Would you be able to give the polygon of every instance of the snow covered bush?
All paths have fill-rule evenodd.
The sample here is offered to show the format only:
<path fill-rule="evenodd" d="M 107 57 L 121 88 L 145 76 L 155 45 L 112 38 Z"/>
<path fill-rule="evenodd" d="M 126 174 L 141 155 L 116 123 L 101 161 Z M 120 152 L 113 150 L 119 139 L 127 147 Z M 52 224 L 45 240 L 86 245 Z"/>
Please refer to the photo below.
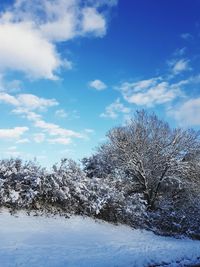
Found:
<path fill-rule="evenodd" d="M 135 191 L 135 195 L 130 193 L 130 184 L 125 176 L 123 172 L 118 171 L 114 166 L 111 161 L 108 161 L 108 166 L 106 167 L 107 158 L 108 154 L 100 153 L 83 161 L 85 173 L 89 177 L 88 184 L 88 188 L 90 188 L 90 195 L 89 204 L 93 203 L 91 211 L 93 216 L 109 221 L 115 222 L 126 223 L 135 227 L 138 226 L 144 227 L 146 216 L 146 202 L 144 199 L 142 194 Z"/>
<path fill-rule="evenodd" d="M 72 160 L 68 159 L 62 159 L 60 163 L 53 166 L 53 170 L 42 179 L 40 187 L 40 195 L 39 200 L 42 206 L 47 208 L 51 210 L 53 206 L 57 210 L 64 212 L 79 214 L 83 213 L 86 208 L 86 204 L 88 200 L 89 192 L 86 186 L 86 177 L 84 173 L 78 164 Z"/>
<path fill-rule="evenodd" d="M 45 171 L 35 162 L 30 161 L 23 163 L 21 159 L 10 159 L 8 160 L 1 160 L 0 163 L 0 204 L 10 207 L 17 208 L 27 208 L 33 205 L 39 193 L 39 189 L 42 177 L 45 175 Z"/>
<path fill-rule="evenodd" d="M 159 204 L 156 210 L 149 212 L 149 225 L 150 229 L 155 231 L 157 233 L 167 235 L 165 234 L 172 235 L 176 234 L 181 235 L 185 234 L 191 237 L 196 239 L 200 239 L 200 216 L 199 218 L 200 210 L 200 203 L 199 199 L 200 191 L 195 189 L 196 188 L 184 188 L 180 190 L 174 190 L 174 192 L 170 192 L 170 196 L 166 197 L 166 195 L 160 199 Z"/>

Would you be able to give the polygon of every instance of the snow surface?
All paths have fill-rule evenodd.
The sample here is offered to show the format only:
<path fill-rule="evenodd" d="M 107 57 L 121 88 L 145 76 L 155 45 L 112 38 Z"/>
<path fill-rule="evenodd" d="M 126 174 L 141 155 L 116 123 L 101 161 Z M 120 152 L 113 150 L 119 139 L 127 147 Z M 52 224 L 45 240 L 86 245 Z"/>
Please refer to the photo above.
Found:
<path fill-rule="evenodd" d="M 79 216 L 75 216 L 68 219 L 61 217 L 27 216 L 25 213 L 21 212 L 14 216 L 10 215 L 7 211 L 3 210 L 0 214 L 0 267 L 7 267 L 79 267 L 138 267 L 155 265 L 168 266 L 190 266 L 194 264 L 200 263 L 200 241 L 194 241 L 187 239 L 179 239 L 157 236 L 151 232 L 138 230 L 133 230 L 126 226 L 115 226 L 111 224 L 87 218 L 83 218 Z"/>

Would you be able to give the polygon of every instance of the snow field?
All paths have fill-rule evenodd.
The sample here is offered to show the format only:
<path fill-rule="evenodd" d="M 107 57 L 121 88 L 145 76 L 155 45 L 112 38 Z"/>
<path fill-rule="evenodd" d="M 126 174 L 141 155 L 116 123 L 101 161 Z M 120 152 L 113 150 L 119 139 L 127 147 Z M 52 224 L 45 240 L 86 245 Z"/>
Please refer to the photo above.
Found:
<path fill-rule="evenodd" d="M 62 217 L 27 216 L 23 211 L 14 216 L 9 214 L 6 210 L 2 210 L 0 214 L 0 267 L 86 267 L 138 267 L 154 265 L 173 266 L 185 266 L 200 263 L 200 241 L 195 241 L 187 239 L 177 239 L 170 237 L 165 237 L 157 236 L 151 232 L 143 230 L 135 230 L 123 225 L 117 226 L 104 222 L 78 216 L 74 216 L 69 219 Z"/>

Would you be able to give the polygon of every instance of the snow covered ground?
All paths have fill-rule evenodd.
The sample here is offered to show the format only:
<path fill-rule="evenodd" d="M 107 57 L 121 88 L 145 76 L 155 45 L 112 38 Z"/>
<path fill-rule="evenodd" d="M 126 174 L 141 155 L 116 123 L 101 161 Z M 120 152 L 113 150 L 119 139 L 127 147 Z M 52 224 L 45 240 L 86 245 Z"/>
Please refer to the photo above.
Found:
<path fill-rule="evenodd" d="M 7 267 L 79 267 L 112 267 L 123 266 L 123 267 L 160 265 L 163 266 L 185 266 L 200 263 L 197 259 L 200 255 L 200 241 L 194 241 L 187 239 L 180 240 L 168 237 L 161 237 L 147 231 L 134 230 L 125 226 L 114 226 L 110 224 L 76 216 L 69 219 L 54 217 L 49 218 L 40 216 L 36 217 L 32 216 L 28 216 L 21 212 L 15 216 L 11 216 L 6 210 L 0 211 L 0 267 Z"/>

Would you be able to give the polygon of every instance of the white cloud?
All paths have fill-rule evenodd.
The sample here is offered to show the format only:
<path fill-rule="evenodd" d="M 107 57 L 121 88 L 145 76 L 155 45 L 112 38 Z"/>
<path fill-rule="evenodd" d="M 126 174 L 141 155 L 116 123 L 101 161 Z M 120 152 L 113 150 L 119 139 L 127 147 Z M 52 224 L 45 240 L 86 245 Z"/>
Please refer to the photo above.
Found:
<path fill-rule="evenodd" d="M 51 136 L 56 136 L 64 138 L 84 138 L 84 134 L 83 136 L 81 133 L 68 129 L 63 128 L 56 124 L 47 122 L 44 120 L 43 119 L 41 115 L 34 112 L 26 109 L 22 109 L 18 108 L 18 109 L 13 110 L 13 113 L 20 115 L 32 122 L 34 127 L 41 129 L 46 133 Z"/>
<path fill-rule="evenodd" d="M 196 98 L 194 99 L 190 99 L 185 102 L 177 108 L 175 108 L 171 109 L 168 113 L 174 118 L 182 125 L 189 126 L 199 126 L 200 124 L 200 115 L 199 117 L 200 111 L 200 98 Z"/>
<path fill-rule="evenodd" d="M 58 105 L 58 102 L 54 99 L 49 99 L 41 98 L 31 94 L 20 94 L 16 96 L 13 96 L 7 93 L 3 92 L 0 95 L 0 102 L 5 102 L 3 103 L 9 104 L 15 107 L 12 111 L 12 113 L 19 115 L 25 118 L 31 122 L 34 127 L 40 129 L 44 133 L 36 134 L 33 138 L 35 142 L 39 143 L 44 141 L 46 133 L 50 136 L 54 136 L 57 138 L 51 139 L 51 142 L 53 144 L 60 142 L 62 142 L 66 144 L 71 142 L 73 138 L 85 138 L 85 134 L 80 133 L 72 130 L 63 128 L 56 124 L 47 122 L 43 119 L 42 115 L 35 112 L 35 110 L 39 110 L 39 111 L 47 109 L 49 107 Z M 57 115 L 62 116 L 66 116 L 65 112 L 61 109 L 62 110 L 57 110 Z M 72 115 L 77 117 L 76 111 L 72 111 Z M 7 136 L 11 131 L 4 131 Z M 24 141 L 19 141 L 20 144 Z M 56 139 L 56 141 L 52 141 L 52 140 Z M 3 131 L 2 134 L 3 136 Z"/>
<path fill-rule="evenodd" d="M 0 129 L 0 139 L 16 139 L 20 138 L 23 134 L 29 130 L 29 128 L 27 127 L 14 127 L 16 128 L 4 129 Z"/>
<path fill-rule="evenodd" d="M 45 109 L 49 107 L 56 106 L 58 105 L 58 102 L 54 99 L 48 99 L 42 98 L 32 94 L 21 94 L 17 96 L 17 100 L 19 101 L 19 106 L 22 107 L 32 110 L 39 109 Z"/>
<path fill-rule="evenodd" d="M 58 78 L 56 74 L 58 70 L 63 67 L 70 69 L 72 65 L 68 59 L 63 59 L 57 50 L 56 43 L 70 40 L 76 37 L 83 37 L 88 35 L 92 35 L 96 37 L 102 37 L 106 32 L 106 16 L 102 10 L 108 9 L 117 4 L 115 0 L 110 3 L 106 1 L 94 1 L 86 0 L 83 5 L 81 0 L 57 0 L 53 1 L 45 0 L 16 0 L 14 4 L 5 11 L 0 14 L 0 71 L 12 70 L 16 70 L 24 73 L 31 78 L 42 78 L 54 80 Z"/>
<path fill-rule="evenodd" d="M 106 89 L 107 87 L 107 85 L 103 82 L 101 80 L 95 79 L 97 80 L 90 81 L 89 84 L 90 87 L 100 91 Z"/>
<path fill-rule="evenodd" d="M 106 107 L 106 108 L 104 113 L 100 114 L 100 117 L 110 118 L 113 119 L 117 118 L 120 113 L 122 113 L 126 114 L 130 112 L 131 111 L 130 108 L 124 106 L 122 102 L 121 104 L 119 97 L 115 102 Z"/>
<path fill-rule="evenodd" d="M 36 109 L 43 110 L 49 107 L 56 106 L 58 105 L 58 102 L 54 99 L 48 99 L 42 98 L 32 94 L 20 94 L 16 96 L 13 96 L 7 93 L 2 92 L 1 94 L 0 92 L 0 102 L 3 102 L 7 104 L 10 104 L 16 107 L 20 108 L 24 108 L 30 110 L 34 110 Z"/>
<path fill-rule="evenodd" d="M 79 10 L 78 5 L 78 1 L 72 0 L 68 0 L 44 1 L 44 0 L 40 2 L 42 2 L 43 8 L 46 17 L 44 22 L 42 23 L 41 24 L 40 28 L 45 37 L 46 37 L 50 40 L 58 42 L 61 41 L 65 41 L 74 38 L 78 33 L 77 34 L 77 29 L 79 22 L 78 16 Z"/>
<path fill-rule="evenodd" d="M 43 38 L 39 31 L 35 29 L 33 25 L 29 23 L 1 23 L 0 26 L 0 71 L 9 70 L 15 70 L 20 71 L 25 73 L 29 76 L 35 78 L 39 78 L 56 79 L 55 71 L 60 67 L 61 67 L 62 63 L 54 45 Z"/>
<path fill-rule="evenodd" d="M 120 88 L 120 90 L 123 90 L 123 92 L 129 92 L 131 88 L 134 92 L 138 92 L 143 90 L 144 89 L 148 89 L 156 85 L 157 83 L 161 78 L 153 78 L 151 79 L 141 80 L 136 82 L 130 83 L 128 82 L 124 82 Z"/>
<path fill-rule="evenodd" d="M 19 115 L 29 120 L 30 121 L 34 121 L 39 120 L 43 117 L 41 115 L 23 108 L 17 108 L 13 110 L 12 109 L 12 113 Z"/>
<path fill-rule="evenodd" d="M 14 106 L 18 106 L 19 103 L 17 99 L 15 99 L 17 98 L 9 94 L 5 93 L 0 93 L 0 102 L 4 102 L 4 103 L 13 105 Z"/>
<path fill-rule="evenodd" d="M 157 104 L 162 104 L 171 101 L 177 97 L 182 95 L 182 93 L 180 89 L 183 85 L 187 83 L 187 81 L 182 81 L 178 83 L 173 84 L 169 84 L 169 82 L 165 81 L 163 81 L 161 77 L 157 78 L 153 78 L 148 80 L 143 80 L 138 82 L 130 83 L 126 82 L 122 84 L 119 88 L 125 100 L 130 103 L 138 105 L 149 106 L 153 106 Z"/>
<path fill-rule="evenodd" d="M 176 75 L 184 71 L 191 70 L 190 66 L 189 65 L 189 60 L 183 59 L 182 59 L 168 63 L 171 65 L 172 69 L 172 73 L 175 75 Z"/>
<path fill-rule="evenodd" d="M 55 111 L 55 116 L 59 118 L 67 118 L 68 120 L 72 120 L 79 119 L 80 117 L 79 112 L 76 110 L 68 111 L 67 113 L 64 109 L 60 109 Z"/>
<path fill-rule="evenodd" d="M 60 110 L 56 110 L 55 115 L 58 117 L 62 118 L 66 118 L 70 115 L 63 109 L 58 109 Z"/>
<path fill-rule="evenodd" d="M 82 138 L 82 135 L 80 133 L 67 129 L 63 128 L 58 125 L 53 123 L 49 123 L 41 119 L 40 120 L 36 120 L 34 123 L 34 126 L 38 128 L 42 129 L 50 135 L 53 136 L 59 136 L 67 138 Z"/>
<path fill-rule="evenodd" d="M 20 20 L 30 21 L 34 21 L 36 26 L 40 29 L 41 32 L 47 39 L 55 41 L 66 41 L 73 38 L 77 36 L 85 35 L 88 33 L 92 33 L 96 36 L 100 36 L 105 33 L 106 27 L 106 19 L 104 13 L 98 10 L 103 6 L 107 9 L 117 4 L 117 1 L 94 1 L 86 0 L 83 5 L 80 0 L 56 0 L 52 1 L 46 0 L 35 0 L 34 2 L 30 0 L 17 0 L 12 10 L 11 15 Z"/>
<path fill-rule="evenodd" d="M 98 12 L 95 8 L 89 7 L 85 8 L 84 8 L 82 12 L 83 16 L 82 29 L 84 34 L 87 33 L 92 33 L 97 36 L 101 36 L 105 35 L 106 31 L 106 22 L 104 16 Z"/>

